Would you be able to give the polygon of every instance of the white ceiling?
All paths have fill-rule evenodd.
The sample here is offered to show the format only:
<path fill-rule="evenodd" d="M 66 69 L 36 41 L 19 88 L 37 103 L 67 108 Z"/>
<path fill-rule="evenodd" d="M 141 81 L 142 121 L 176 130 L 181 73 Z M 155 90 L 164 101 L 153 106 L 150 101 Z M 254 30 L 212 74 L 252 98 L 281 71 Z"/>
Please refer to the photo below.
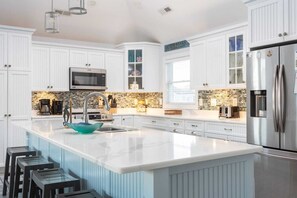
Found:
<path fill-rule="evenodd" d="M 247 21 L 247 10 L 241 0 L 86 0 L 90 5 L 90 1 L 95 1 L 96 5 L 87 7 L 88 11 L 88 15 L 78 16 L 61 16 L 60 21 L 60 34 L 50 34 L 44 32 L 44 12 L 50 11 L 50 0 L 0 0 L 0 24 L 5 25 L 12 25 L 37 29 L 35 35 L 39 36 L 95 42 L 116 44 L 124 42 L 145 41 L 165 43 L 202 33 L 224 26 L 243 22 Z M 59 9 L 67 9 L 68 0 L 56 0 L 54 8 Z M 165 15 L 161 15 L 158 10 L 166 6 L 170 6 L 173 11 Z"/>

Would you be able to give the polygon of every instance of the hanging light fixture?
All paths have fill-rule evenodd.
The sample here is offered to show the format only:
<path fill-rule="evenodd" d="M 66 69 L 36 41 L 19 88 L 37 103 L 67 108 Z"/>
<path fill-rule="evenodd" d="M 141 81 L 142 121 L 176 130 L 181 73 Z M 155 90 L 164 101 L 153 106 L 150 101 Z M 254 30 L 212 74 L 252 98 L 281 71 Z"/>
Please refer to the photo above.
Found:
<path fill-rule="evenodd" d="M 69 0 L 68 5 L 69 3 L 69 12 L 72 14 L 78 15 L 82 15 L 87 14 L 87 11 L 85 7 L 85 0 Z"/>
<path fill-rule="evenodd" d="M 45 31 L 49 33 L 59 33 L 59 13 L 55 11 L 54 12 L 53 5 L 53 0 L 51 2 L 51 11 L 45 13 Z"/>

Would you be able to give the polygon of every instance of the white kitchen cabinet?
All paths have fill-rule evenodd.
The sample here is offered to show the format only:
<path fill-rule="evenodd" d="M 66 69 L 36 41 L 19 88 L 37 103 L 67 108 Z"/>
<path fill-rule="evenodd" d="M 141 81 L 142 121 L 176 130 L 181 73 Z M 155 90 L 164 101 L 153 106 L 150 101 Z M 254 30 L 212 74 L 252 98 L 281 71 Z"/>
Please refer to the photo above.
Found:
<path fill-rule="evenodd" d="M 152 43 L 125 43 L 117 47 L 121 49 L 124 49 L 125 53 L 125 59 L 124 83 L 124 87 L 126 92 L 160 92 L 161 88 L 160 83 L 161 74 L 161 69 L 160 64 L 161 66 L 160 57 L 161 51 L 160 44 Z"/>
<path fill-rule="evenodd" d="M 120 126 L 121 124 L 121 118 L 122 120 L 121 116 L 113 116 L 113 121 L 110 123 L 117 126 Z"/>
<path fill-rule="evenodd" d="M 7 102 L 7 71 L 0 71 L 0 93 L 1 91 L 0 98 L 0 137 L 1 135 L 0 142 L 0 167 L 3 166 L 4 166 L 5 156 L 5 152 L 7 145 Z"/>
<path fill-rule="evenodd" d="M 32 90 L 37 91 L 49 90 L 50 88 L 50 72 L 49 74 L 50 68 L 50 48 L 46 47 L 43 47 L 35 46 L 33 47 L 32 48 L 32 77 L 33 75 L 32 82 Z"/>
<path fill-rule="evenodd" d="M 70 67 L 87 67 L 100 69 L 104 69 L 105 67 L 105 60 L 104 53 L 94 50 L 72 50 L 71 48 L 70 53 Z"/>
<path fill-rule="evenodd" d="M 133 127 L 134 125 L 134 116 L 122 116 L 121 119 L 121 125 L 124 126 L 128 126 Z"/>
<path fill-rule="evenodd" d="M 1 32 L 0 30 L 0 70 L 5 70 L 6 72 L 7 68 L 6 65 L 8 64 L 7 61 L 7 33 L 5 32 Z"/>
<path fill-rule="evenodd" d="M 237 32 L 233 32 L 229 34 L 227 34 L 227 44 L 226 51 L 227 51 L 226 56 L 227 64 L 226 62 L 227 68 L 227 87 L 230 88 L 245 88 L 246 76 L 246 35 L 245 31 L 239 31 Z"/>
<path fill-rule="evenodd" d="M 253 1 L 247 4 L 248 8 L 249 28 L 249 47 L 252 48 L 279 43 L 286 41 L 291 41 L 297 39 L 297 27 L 296 20 L 297 4 L 296 0 L 267 0 L 265 1 Z"/>
<path fill-rule="evenodd" d="M 110 92 L 123 92 L 124 90 L 124 57 L 123 53 L 106 53 L 105 56 L 106 63 L 107 77 L 106 82 L 107 80 L 107 91 Z"/>
<path fill-rule="evenodd" d="M 218 37 L 208 38 L 207 40 L 191 43 L 190 53 L 191 55 L 191 88 L 196 89 L 211 89 L 222 88 L 226 87 L 226 74 L 225 76 L 226 68 L 226 49 L 225 45 L 226 39 L 223 35 Z"/>
<path fill-rule="evenodd" d="M 50 51 L 50 68 L 49 72 L 50 76 L 49 81 L 50 79 L 49 84 L 52 91 L 69 91 L 69 50 L 67 49 L 51 48 Z"/>
<path fill-rule="evenodd" d="M 204 89 L 206 81 L 207 81 L 206 72 L 207 74 L 206 59 L 206 42 L 204 41 L 201 41 L 191 44 L 190 53 L 190 60 L 191 64 L 190 68 L 191 68 L 190 78 L 191 82 L 190 81 L 191 89 Z"/>
<path fill-rule="evenodd" d="M 33 47 L 32 52 L 32 68 L 33 66 L 32 73 L 33 77 L 32 82 L 32 90 L 37 91 L 69 91 L 69 50 L 62 48 L 56 48 L 48 46 L 37 46 L 39 45 Z"/>

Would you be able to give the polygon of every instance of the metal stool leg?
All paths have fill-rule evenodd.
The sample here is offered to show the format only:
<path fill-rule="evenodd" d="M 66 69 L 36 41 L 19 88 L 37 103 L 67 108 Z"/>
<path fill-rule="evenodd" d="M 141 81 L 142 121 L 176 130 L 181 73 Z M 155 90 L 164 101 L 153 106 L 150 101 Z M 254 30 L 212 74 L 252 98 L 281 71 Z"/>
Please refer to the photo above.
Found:
<path fill-rule="evenodd" d="M 10 178 L 9 187 L 9 198 L 13 198 L 13 190 L 14 186 L 13 183 L 14 185 L 15 173 L 16 157 L 12 155 L 11 164 Z"/>
<path fill-rule="evenodd" d="M 42 198 L 50 198 L 50 189 L 46 188 L 42 189 Z"/>
<path fill-rule="evenodd" d="M 24 170 L 23 187 L 22 192 L 23 198 L 28 198 L 29 187 L 30 179 L 30 170 L 26 169 Z"/>
<path fill-rule="evenodd" d="M 30 181 L 30 185 L 29 196 L 30 198 L 34 198 L 36 195 L 37 190 L 36 192 L 37 187 L 36 183 L 31 179 Z"/>
<path fill-rule="evenodd" d="M 19 183 L 20 180 L 21 170 L 19 166 L 18 165 L 16 166 L 15 179 L 13 194 L 13 197 L 16 198 L 18 197 L 19 189 L 19 185 L 20 181 Z"/>
<path fill-rule="evenodd" d="M 4 197 L 7 193 L 7 185 L 5 181 L 9 180 L 8 179 L 9 172 L 9 168 L 10 156 L 8 153 L 8 151 L 6 154 L 5 167 L 4 179 L 3 183 L 4 181 L 2 194 Z"/>

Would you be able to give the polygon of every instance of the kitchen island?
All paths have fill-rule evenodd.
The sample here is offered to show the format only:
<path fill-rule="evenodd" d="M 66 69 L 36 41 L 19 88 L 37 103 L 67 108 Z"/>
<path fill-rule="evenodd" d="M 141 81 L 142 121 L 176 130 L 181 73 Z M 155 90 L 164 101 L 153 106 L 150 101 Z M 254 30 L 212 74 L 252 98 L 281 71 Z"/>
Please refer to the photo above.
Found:
<path fill-rule="evenodd" d="M 254 173 L 253 154 L 262 151 L 261 147 L 245 144 L 204 138 L 149 129 L 142 129 L 134 131 L 112 133 L 104 132 L 98 132 L 88 135 L 79 135 L 71 129 L 65 129 L 60 120 L 42 120 L 22 124 L 27 132 L 28 142 L 30 146 L 40 150 L 42 155 L 53 161 L 67 172 L 82 179 L 84 188 L 92 188 L 101 193 L 105 192 L 114 198 L 204 198 L 212 197 L 233 198 L 254 198 Z"/>

